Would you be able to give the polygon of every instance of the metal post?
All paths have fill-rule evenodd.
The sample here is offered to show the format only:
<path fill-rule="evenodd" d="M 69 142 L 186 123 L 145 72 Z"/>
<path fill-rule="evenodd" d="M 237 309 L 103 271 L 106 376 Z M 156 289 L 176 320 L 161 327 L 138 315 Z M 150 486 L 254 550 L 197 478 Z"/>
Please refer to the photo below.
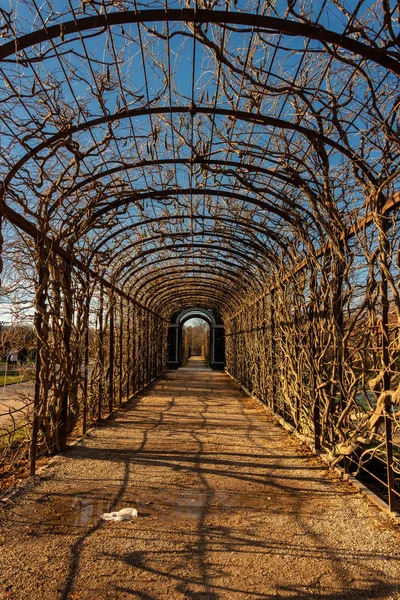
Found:
<path fill-rule="evenodd" d="M 338 384 L 339 396 L 339 403 L 340 413 L 344 410 L 346 402 L 343 384 L 343 327 L 344 323 L 343 304 L 344 257 L 344 251 L 343 242 L 341 242 L 339 248 L 341 255 L 337 261 L 338 269 L 335 293 L 333 298 L 332 307 L 335 324 L 337 342 L 336 351 L 336 355 L 337 371 L 336 376 Z"/>
<path fill-rule="evenodd" d="M 139 330 L 138 323 L 139 315 L 138 317 L 139 309 L 132 304 L 132 339 L 131 358 L 132 366 L 131 373 L 130 377 L 131 381 L 132 394 L 136 393 L 139 387 L 139 378 L 138 361 L 137 350 Z"/>
<path fill-rule="evenodd" d="M 113 410 L 114 400 L 114 368 L 115 352 L 114 319 L 114 304 L 115 300 L 113 292 L 109 296 L 110 307 L 109 312 L 109 367 L 108 390 L 108 397 L 109 405 L 108 407 L 110 414 Z"/>
<path fill-rule="evenodd" d="M 121 406 L 123 395 L 123 337 L 123 298 L 124 297 L 120 296 L 119 317 L 119 403 Z"/>
<path fill-rule="evenodd" d="M 66 369 L 70 369 L 70 361 L 71 349 L 70 345 L 71 337 L 72 315 L 72 306 L 69 293 L 71 290 L 71 266 L 64 261 L 62 263 L 63 270 L 62 272 L 64 287 L 63 317 L 63 338 L 65 357 L 64 364 L 66 365 Z M 66 450 L 68 430 L 69 389 L 68 380 L 70 374 L 64 372 L 64 379 L 61 400 L 59 430 L 59 446 L 61 453 Z"/>
<path fill-rule="evenodd" d="M 2 200 L 0 203 L 0 275 L 1 275 L 3 268 L 3 262 L 2 255 L 4 240 L 2 232 L 3 228 L 3 224 L 4 216 L 3 217 L 4 205 Z M 1 278 L 0 280 L 0 288 L 1 286 Z"/>
<path fill-rule="evenodd" d="M 43 314 L 46 309 L 45 303 L 46 291 L 46 269 L 44 263 L 45 259 L 44 252 L 44 236 L 37 243 L 37 247 L 39 254 L 38 283 L 36 289 L 34 324 L 34 328 L 37 336 L 36 351 L 35 383 L 34 394 L 33 416 L 32 435 L 30 454 L 30 473 L 33 477 L 36 471 L 37 449 L 37 441 L 39 429 L 39 413 L 41 390 L 40 371 L 41 373 L 41 357 L 43 345 L 42 333 L 43 318 Z"/>
<path fill-rule="evenodd" d="M 298 333 L 297 328 L 300 324 L 300 319 L 299 315 L 296 310 L 295 315 L 295 326 L 293 330 L 295 331 L 295 346 L 294 350 L 295 354 L 295 361 L 296 365 L 299 365 L 300 353 L 300 347 Z M 301 383 L 297 390 L 295 401 L 295 426 L 298 431 L 300 428 L 300 399 L 302 396 Z M 301 377 L 297 379 L 301 381 Z"/>
<path fill-rule="evenodd" d="M 127 322 L 126 345 L 126 368 L 127 372 L 126 387 L 126 395 L 128 401 L 131 394 L 131 387 L 132 379 L 131 372 L 132 368 L 131 363 L 131 331 L 133 318 L 132 311 L 132 306 L 131 302 L 127 302 L 127 317 L 126 322 Z"/>
<path fill-rule="evenodd" d="M 388 286 L 386 275 L 386 269 L 388 269 L 387 258 L 390 252 L 389 243 L 387 235 L 388 227 L 388 220 L 383 215 L 380 220 L 379 243 L 381 265 L 380 270 L 381 321 L 381 339 L 382 361 L 383 376 L 382 383 L 382 391 L 388 391 L 390 388 L 390 374 L 389 369 L 390 365 L 389 346 L 389 309 Z M 384 424 L 385 428 L 386 462 L 388 494 L 388 502 L 390 511 L 394 511 L 395 497 L 394 491 L 395 481 L 393 466 L 392 423 L 391 410 L 391 401 L 388 397 L 385 402 Z"/>
<path fill-rule="evenodd" d="M 344 324 L 343 301 L 344 264 L 344 245 L 341 241 L 339 245 L 340 256 L 337 262 L 338 268 L 336 287 L 332 305 L 333 315 L 335 323 L 336 337 L 336 377 L 339 394 L 339 410 L 341 414 L 346 406 L 346 401 L 343 380 L 343 328 Z M 350 461 L 348 456 L 343 456 L 343 463 L 344 475 L 347 480 L 350 467 Z"/>
<path fill-rule="evenodd" d="M 272 290 L 271 295 L 270 316 L 270 320 L 271 360 L 271 386 L 272 396 L 270 404 L 272 410 L 275 414 L 277 411 L 277 402 L 276 396 L 277 392 L 276 379 L 276 355 L 275 324 L 275 290 Z"/>
<path fill-rule="evenodd" d="M 90 277 L 87 273 L 86 280 L 87 289 L 86 292 L 86 319 L 85 338 L 84 361 L 84 370 L 83 393 L 83 433 L 85 436 L 87 429 L 87 421 L 88 399 L 88 377 L 89 355 L 89 333 L 90 311 Z"/>
<path fill-rule="evenodd" d="M 139 336 L 138 351 L 140 354 L 140 370 L 139 389 L 141 390 L 144 384 L 145 377 L 146 359 L 146 349 L 144 343 L 146 336 L 146 314 L 141 319 L 139 331 Z"/>
<path fill-rule="evenodd" d="M 315 275 L 313 272 L 310 277 L 310 291 L 309 320 L 309 346 L 311 366 L 310 375 L 310 384 L 311 396 L 313 407 L 314 442 L 314 447 L 316 451 L 320 451 L 321 447 L 321 435 L 320 408 L 319 395 L 316 389 L 315 355 L 316 354 L 315 335 L 315 324 L 314 320 L 315 316 L 314 309 L 314 305 L 315 297 L 314 299 L 316 281 L 315 280 Z"/>
<path fill-rule="evenodd" d="M 98 391 L 98 421 L 101 421 L 102 415 L 102 406 L 103 386 L 104 366 L 103 327 L 104 294 L 103 284 L 101 281 L 100 286 L 100 295 L 99 318 L 99 337 L 98 358 L 100 369 Z"/>
<path fill-rule="evenodd" d="M 145 386 L 147 382 L 148 374 L 148 361 L 149 357 L 148 336 L 149 325 L 148 316 L 146 312 L 144 314 L 144 329 L 142 339 L 142 345 L 144 353 L 143 368 L 142 377 L 141 388 Z"/>

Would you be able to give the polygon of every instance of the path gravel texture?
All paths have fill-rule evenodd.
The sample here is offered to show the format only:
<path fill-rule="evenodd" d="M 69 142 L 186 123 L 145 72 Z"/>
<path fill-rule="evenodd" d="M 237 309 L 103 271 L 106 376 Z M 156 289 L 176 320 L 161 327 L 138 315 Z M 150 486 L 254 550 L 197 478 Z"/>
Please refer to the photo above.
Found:
<path fill-rule="evenodd" d="M 247 398 L 225 374 L 189 367 L 166 375 L 133 402 L 48 467 L 35 485 L 31 484 L 10 505 L 1 510 L 0 551 L 0 599 L 89 600 L 135 598 L 144 600 L 282 598 L 337 600 L 400 599 L 400 537 L 396 528 L 349 485 L 341 482 L 297 440 L 278 426 L 254 400 Z M 136 506 L 139 516 L 135 521 L 107 522 L 100 519 L 102 512 Z"/>
<path fill-rule="evenodd" d="M 34 394 L 34 382 L 29 381 L 24 382 L 0 386 L 0 429 L 10 429 L 25 419 L 32 409 Z"/>

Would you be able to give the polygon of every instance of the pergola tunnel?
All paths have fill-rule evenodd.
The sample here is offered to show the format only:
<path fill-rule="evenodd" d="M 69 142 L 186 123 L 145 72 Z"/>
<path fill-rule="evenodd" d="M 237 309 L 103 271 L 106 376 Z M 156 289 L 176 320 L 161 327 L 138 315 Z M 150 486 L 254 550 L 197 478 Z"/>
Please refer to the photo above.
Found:
<path fill-rule="evenodd" d="M 369 484 L 388 502 L 391 511 L 400 510 L 400 361 L 399 98 L 399 4 L 391 0 L 351 3 L 340 1 L 195 0 L 187 3 L 154 0 L 151 6 L 132 0 L 26 2 L 1 7 L 0 204 L 1 312 L 3 396 L 0 400 L 0 462 L 5 482 L 27 468 L 34 475 L 39 457 L 65 451 L 72 437 L 88 430 L 167 371 L 179 369 L 195 352 L 184 326 L 190 319 L 202 320 L 207 330 L 200 351 L 212 371 L 225 371 L 252 395 L 330 457 L 330 461 Z"/>

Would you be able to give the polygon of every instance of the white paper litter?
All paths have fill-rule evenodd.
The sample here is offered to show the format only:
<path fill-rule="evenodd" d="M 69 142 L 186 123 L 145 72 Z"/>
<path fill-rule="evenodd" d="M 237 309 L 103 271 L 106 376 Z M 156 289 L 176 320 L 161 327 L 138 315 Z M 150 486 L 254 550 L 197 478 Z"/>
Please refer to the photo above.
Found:
<path fill-rule="evenodd" d="M 138 517 L 138 513 L 136 508 L 124 508 L 119 511 L 115 511 L 110 513 L 106 513 L 102 514 L 101 519 L 109 521 L 120 521 L 131 520 Z"/>

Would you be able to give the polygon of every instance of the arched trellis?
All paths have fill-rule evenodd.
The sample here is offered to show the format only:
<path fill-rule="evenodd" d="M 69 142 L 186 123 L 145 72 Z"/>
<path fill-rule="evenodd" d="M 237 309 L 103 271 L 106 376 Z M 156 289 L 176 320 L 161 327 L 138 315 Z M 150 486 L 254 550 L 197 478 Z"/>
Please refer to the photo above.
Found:
<path fill-rule="evenodd" d="M 400 75 L 400 68 L 395 58 L 363 43 L 319 26 L 257 14 L 210 10 L 184 8 L 178 9 L 115 12 L 78 19 L 43 29 L 17 38 L 12 42 L 4 44 L 0 52 L 0 60 L 22 50 L 53 38 L 61 38 L 74 32 L 97 28 L 105 29 L 111 26 L 131 23 L 146 22 L 181 21 L 195 23 L 219 23 L 254 26 L 259 29 L 263 28 L 267 31 L 279 32 L 291 36 L 300 36 L 334 44 L 362 57 L 373 61 Z"/>
<path fill-rule="evenodd" d="M 399 9 L 386 3 L 373 9 L 374 23 L 359 3 L 347 21 L 338 4 L 327 1 L 317 17 L 311 4 L 299 15 L 293 2 L 280 15 L 281 5 L 270 3 L 262 15 L 251 3 L 234 11 L 197 7 L 178 10 L 156 4 L 152 11 L 122 10 L 103 1 L 103 15 L 90 4 L 55 14 L 35 13 L 30 31 L 3 13 L 6 42 L 0 49 L 0 66 L 4 79 L 2 123 L 6 142 L 2 151 L 1 217 L 6 237 L 21 246 L 8 223 L 32 237 L 34 248 L 20 250 L 26 264 L 35 265 L 37 330 L 39 346 L 33 439 L 43 443 L 43 406 L 48 405 L 49 388 L 61 404 L 59 439 L 65 444 L 67 429 L 83 405 L 84 420 L 92 417 L 94 397 L 98 416 L 135 392 L 163 370 L 167 328 L 171 315 L 199 304 L 201 310 L 213 308 L 224 320 L 227 337 L 227 364 L 234 376 L 304 433 L 359 466 L 366 439 L 373 445 L 386 428 L 375 452 L 386 461 L 388 498 L 393 506 L 395 493 L 392 436 L 397 427 L 391 413 L 398 384 L 396 349 L 399 317 L 397 216 L 398 136 L 395 121 L 399 68 L 398 41 L 392 27 Z M 177 39 L 191 39 L 192 72 L 185 79 L 170 50 Z M 135 62 L 129 46 L 134 38 L 139 44 L 140 75 L 135 82 L 128 64 Z M 59 385 L 52 380 L 45 366 L 52 360 L 63 365 Z M 358 400 L 363 394 L 379 425 L 360 414 Z M 67 395 L 67 384 L 83 371 L 82 389 Z M 104 41 L 103 57 L 93 55 L 89 39 Z M 88 346 L 94 357 L 94 382 L 88 374 Z M 193 56 L 197 56 L 209 79 L 205 81 Z M 46 80 L 50 60 L 59 65 Z M 148 68 L 153 68 L 154 79 L 149 87 Z M 329 30 L 328 13 L 337 31 Z M 86 86 L 87 102 L 79 86 Z"/>
<path fill-rule="evenodd" d="M 274 118 L 267 115 L 248 113 L 241 111 L 216 108 L 211 109 L 207 107 L 198 106 L 194 108 L 185 106 L 169 106 L 164 107 L 137 109 L 123 111 L 85 122 L 79 125 L 71 126 L 64 131 L 59 132 L 33 148 L 14 165 L 7 174 L 2 184 L 3 192 L 7 189 L 16 173 L 22 169 L 26 163 L 42 151 L 55 145 L 64 139 L 69 139 L 74 134 L 106 124 L 111 124 L 116 121 L 137 117 L 157 115 L 186 114 L 192 116 L 197 114 L 229 117 L 236 120 L 264 126 L 268 126 L 282 130 L 288 130 L 301 134 L 307 139 L 324 144 L 350 159 L 363 173 L 372 184 L 376 185 L 377 181 L 372 172 L 355 152 L 349 148 L 315 130 L 281 119 Z"/>

